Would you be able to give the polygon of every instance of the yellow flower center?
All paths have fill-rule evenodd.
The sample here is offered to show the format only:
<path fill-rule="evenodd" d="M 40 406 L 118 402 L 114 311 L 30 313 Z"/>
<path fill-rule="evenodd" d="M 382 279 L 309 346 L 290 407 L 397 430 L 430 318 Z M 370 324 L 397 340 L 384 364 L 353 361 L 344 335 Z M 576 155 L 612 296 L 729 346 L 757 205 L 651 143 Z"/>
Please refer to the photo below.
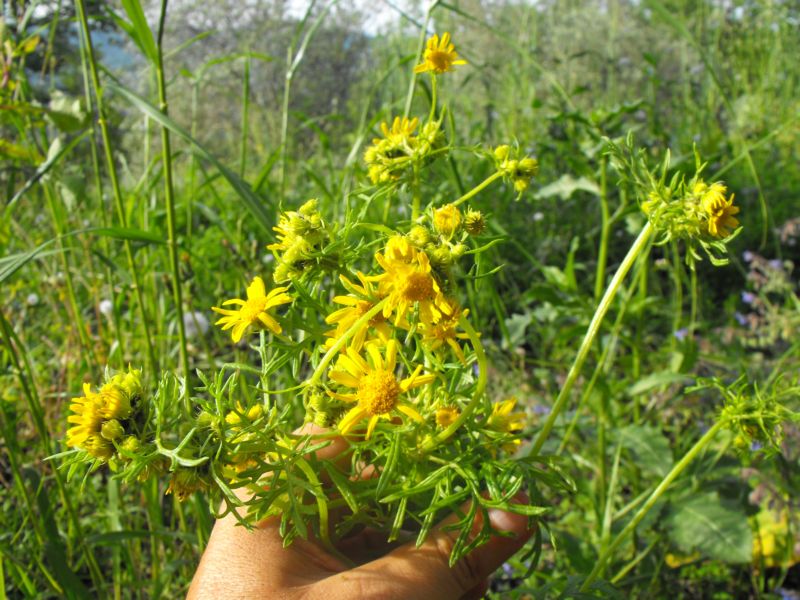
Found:
<path fill-rule="evenodd" d="M 411 272 L 403 278 L 399 291 L 402 297 L 411 302 L 429 300 L 434 296 L 433 281 L 430 275 L 426 273 L 415 272 Z"/>
<path fill-rule="evenodd" d="M 357 397 L 360 404 L 371 416 L 387 414 L 396 406 L 401 389 L 393 373 L 385 370 L 374 370 L 365 375 L 361 380 L 357 393 Z"/>
<path fill-rule="evenodd" d="M 435 50 L 429 53 L 426 57 L 427 61 L 432 64 L 437 71 L 442 72 L 448 71 L 453 60 L 450 52 Z"/>
<path fill-rule="evenodd" d="M 266 304 L 266 298 L 256 298 L 254 299 L 248 299 L 241 308 L 239 314 L 241 320 L 251 323 L 255 323 L 258 319 L 259 314 L 264 311 L 264 308 Z"/>

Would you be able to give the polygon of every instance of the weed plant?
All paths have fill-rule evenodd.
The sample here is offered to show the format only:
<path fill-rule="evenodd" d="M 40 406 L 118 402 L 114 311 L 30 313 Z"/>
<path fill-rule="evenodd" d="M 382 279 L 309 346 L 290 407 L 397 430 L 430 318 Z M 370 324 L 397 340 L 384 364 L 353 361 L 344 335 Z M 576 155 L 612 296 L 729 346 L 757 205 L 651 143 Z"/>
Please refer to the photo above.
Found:
<path fill-rule="evenodd" d="M 294 20 L 257 3 L 265 18 L 245 31 L 248 44 L 211 54 L 220 35 L 182 31 L 185 7 L 125 0 L 119 6 L 75 0 L 74 7 L 38 11 L 35 3 L 8 3 L 2 22 L 2 206 L 0 276 L 5 294 L 0 319 L 0 511 L 0 593 L 10 597 L 172 597 L 184 593 L 216 516 L 233 513 L 245 528 L 266 517 L 280 518 L 285 542 L 312 535 L 329 548 L 364 526 L 419 543 L 442 516 L 455 511 L 453 562 L 489 537 L 486 511 L 498 507 L 526 515 L 538 531 L 529 547 L 496 574 L 489 597 L 776 597 L 797 588 L 798 375 L 797 196 L 798 184 L 797 9 L 790 4 L 689 2 L 516 4 L 432 3 L 414 24 L 370 40 L 354 27 L 357 16 L 329 2 Z M 98 42 L 108 30 L 125 42 L 131 67 L 124 73 L 104 66 Z M 343 435 L 351 448 L 342 461 L 320 460 L 315 453 Z M 330 102 L 312 66 L 341 71 Z M 279 32 L 272 46 L 257 46 L 259 27 Z"/>

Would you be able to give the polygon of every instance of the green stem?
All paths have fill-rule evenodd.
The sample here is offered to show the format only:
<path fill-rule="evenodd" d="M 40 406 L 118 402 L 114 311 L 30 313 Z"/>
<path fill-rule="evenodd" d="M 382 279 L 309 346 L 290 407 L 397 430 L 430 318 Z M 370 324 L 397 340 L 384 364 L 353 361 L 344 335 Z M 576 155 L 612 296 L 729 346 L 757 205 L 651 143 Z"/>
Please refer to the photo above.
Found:
<path fill-rule="evenodd" d="M 279 198 L 279 206 L 282 206 L 285 192 L 286 168 L 288 133 L 289 106 L 291 87 L 294 71 L 292 67 L 292 48 L 287 49 L 287 63 L 288 67 L 284 79 L 284 90 L 281 119 L 280 148 Z"/>
<path fill-rule="evenodd" d="M 594 297 L 596 303 L 600 300 L 605 283 L 605 271 L 607 263 L 608 240 L 610 228 L 607 186 L 607 156 L 604 155 L 601 160 L 600 171 L 600 197 L 601 219 L 601 232 L 600 243 L 598 251 L 597 268 L 596 272 Z"/>
<path fill-rule="evenodd" d="M 465 202 L 473 197 L 492 183 L 499 178 L 503 176 L 503 172 L 498 171 L 486 178 L 486 179 L 471 190 L 463 195 L 452 203 L 453 205 L 457 206 Z"/>
<path fill-rule="evenodd" d="M 440 0 L 435 0 L 429 5 L 425 15 L 421 29 L 416 52 L 415 54 L 416 58 L 415 65 L 419 63 L 423 54 L 426 42 L 427 29 L 434 9 L 438 4 Z M 416 81 L 416 74 L 412 71 L 403 114 L 404 117 L 408 117 L 410 113 L 413 99 Z"/>
<path fill-rule="evenodd" d="M 634 530 L 674 481 L 687 467 L 692 461 L 708 444 L 714 437 L 718 431 L 726 425 L 727 421 L 720 420 L 706 432 L 662 480 L 629 523 L 614 539 L 603 552 L 598 559 L 594 567 L 583 584 L 580 591 L 584 592 L 588 591 L 590 586 L 597 577 L 601 575 L 609 558 L 630 533 Z"/>
<path fill-rule="evenodd" d="M 309 379 L 307 380 L 306 385 L 314 385 L 321 377 L 325 369 L 357 331 L 362 327 L 368 324 L 368 322 L 382 310 L 388 299 L 383 299 L 374 306 L 356 321 L 351 326 L 336 342 L 326 353 Z"/>
<path fill-rule="evenodd" d="M 172 159 L 169 130 L 163 124 L 161 128 L 162 152 L 162 157 L 164 168 L 164 186 L 168 235 L 167 243 L 172 277 L 172 283 L 173 301 L 175 305 L 179 338 L 179 346 L 181 371 L 186 381 L 183 387 L 185 408 L 187 415 L 191 412 L 188 381 L 190 376 L 184 318 L 180 272 L 179 267 L 177 237 L 175 219 L 175 206 Z M 156 68 L 159 108 L 163 115 L 168 116 L 168 105 L 163 60 L 163 52 L 162 37 L 166 15 L 168 0 L 162 0 L 159 24 L 156 60 Z M 186 202 L 192 202 L 190 197 Z"/>
<path fill-rule="evenodd" d="M 246 56 L 244 64 L 244 74 L 242 88 L 242 105 L 240 141 L 240 177 L 244 178 L 246 168 L 247 156 L 248 125 L 250 86 L 250 75 L 251 61 L 250 56 Z"/>
<path fill-rule="evenodd" d="M 485 389 L 487 382 L 488 364 L 485 353 L 478 334 L 463 315 L 459 320 L 459 324 L 467 334 L 475 352 L 478 366 L 478 377 L 472 399 L 455 421 L 435 436 L 426 440 L 419 448 L 426 453 L 445 441 L 455 433 L 472 414 L 477 407 Z"/>
<path fill-rule="evenodd" d="M 102 88 L 100 81 L 85 9 L 85 0 L 75 0 L 83 39 L 87 49 L 87 58 L 94 90 L 101 134 L 113 195 L 116 210 L 119 222 L 123 228 L 127 228 L 127 218 L 112 150 L 111 140 L 106 119 Z M 157 363 L 149 323 L 149 319 L 146 312 L 143 294 L 130 240 L 124 239 L 123 243 L 135 295 L 140 314 L 142 328 L 147 352 L 148 368 L 153 375 L 157 372 Z"/>
<path fill-rule="evenodd" d="M 626 275 L 642 250 L 647 247 L 647 242 L 653 230 L 651 223 L 648 221 L 633 244 L 617 270 L 599 304 L 592 319 L 573 363 L 569 370 L 566 380 L 547 419 L 533 445 L 530 454 L 535 455 L 539 454 L 543 445 L 554 426 L 556 419 L 568 401 L 572 388 L 582 368 L 584 362 L 599 330 L 601 324 Z"/>

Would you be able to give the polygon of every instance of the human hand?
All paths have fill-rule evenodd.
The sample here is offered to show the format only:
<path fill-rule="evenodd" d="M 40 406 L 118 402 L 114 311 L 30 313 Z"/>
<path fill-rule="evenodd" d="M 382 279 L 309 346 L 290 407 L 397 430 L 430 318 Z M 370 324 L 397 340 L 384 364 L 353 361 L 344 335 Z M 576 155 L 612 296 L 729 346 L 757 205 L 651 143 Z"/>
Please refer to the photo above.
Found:
<path fill-rule="evenodd" d="M 187 596 L 191 600 L 231 598 L 277 598 L 291 600 L 323 598 L 327 600 L 358 598 L 362 600 L 392 600 L 396 599 L 443 600 L 481 598 L 487 590 L 489 575 L 523 546 L 533 533 L 528 527 L 528 517 L 494 509 L 488 512 L 494 530 L 510 533 L 510 537 L 494 536 L 463 558 L 451 568 L 448 563 L 456 534 L 443 528 L 458 519 L 453 514 L 434 529 L 419 548 L 413 541 L 399 546 L 386 544 L 385 534 L 367 530 L 341 541 L 336 549 L 358 566 L 348 565 L 313 540 L 296 539 L 285 549 L 279 532 L 280 518 L 265 519 L 251 531 L 237 525 L 237 519 L 231 514 L 217 521 Z M 346 450 L 347 442 L 339 437 L 317 453 L 320 458 L 333 458 Z M 322 432 L 319 428 L 308 426 L 303 430 L 306 434 Z"/>

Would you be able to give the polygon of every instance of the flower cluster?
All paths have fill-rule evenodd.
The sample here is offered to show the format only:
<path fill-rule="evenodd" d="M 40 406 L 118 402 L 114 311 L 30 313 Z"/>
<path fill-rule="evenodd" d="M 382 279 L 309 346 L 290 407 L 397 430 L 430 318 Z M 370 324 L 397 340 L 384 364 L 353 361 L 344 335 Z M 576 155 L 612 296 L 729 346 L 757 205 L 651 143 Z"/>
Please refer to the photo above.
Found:
<path fill-rule="evenodd" d="M 292 298 L 286 292 L 288 288 L 284 287 L 278 287 L 267 293 L 263 279 L 257 275 L 251 282 L 246 291 L 247 299 L 231 299 L 223 302 L 222 306 L 239 304 L 240 308 L 234 310 L 215 307 L 211 309 L 224 316 L 214 324 L 221 325 L 223 330 L 232 329 L 232 340 L 238 344 L 247 329 L 254 326 L 258 328 L 265 328 L 276 334 L 280 334 L 282 330 L 281 326 L 269 311 L 272 308 L 291 302 Z"/>
<path fill-rule="evenodd" d="M 527 157 L 520 158 L 515 156 L 510 146 L 506 145 L 501 145 L 496 147 L 493 153 L 498 171 L 508 180 L 513 184 L 515 190 L 520 194 L 526 190 L 532 180 L 538 172 L 538 162 L 535 158 Z"/>
<path fill-rule="evenodd" d="M 416 118 L 395 117 L 390 128 L 386 121 L 381 124 L 382 137 L 373 139 L 372 145 L 365 150 L 364 159 L 368 167 L 368 176 L 375 185 L 397 180 L 415 164 L 424 163 L 431 159 L 434 151 L 442 148 L 444 140 L 439 121 L 426 123 L 418 135 L 414 135 L 420 121 Z"/>
<path fill-rule="evenodd" d="M 283 283 L 297 277 L 314 264 L 322 249 L 329 239 L 329 233 L 318 209 L 318 202 L 315 198 L 306 202 L 296 211 L 285 212 L 280 216 L 278 225 L 272 229 L 277 233 L 278 241 L 266 247 L 274 253 L 277 265 L 273 274 L 273 278 L 276 283 Z"/>
<path fill-rule="evenodd" d="M 139 370 L 130 370 L 125 373 L 120 373 L 110 378 L 97 392 L 93 392 L 89 383 L 84 384 L 82 397 L 73 398 L 70 408 L 73 414 L 67 417 L 67 422 L 73 424 L 67 432 L 66 445 L 84 450 L 93 457 L 102 461 L 110 459 L 116 453 L 116 444 L 123 443 L 127 432 L 126 427 L 135 408 L 142 398 L 141 374 Z"/>

